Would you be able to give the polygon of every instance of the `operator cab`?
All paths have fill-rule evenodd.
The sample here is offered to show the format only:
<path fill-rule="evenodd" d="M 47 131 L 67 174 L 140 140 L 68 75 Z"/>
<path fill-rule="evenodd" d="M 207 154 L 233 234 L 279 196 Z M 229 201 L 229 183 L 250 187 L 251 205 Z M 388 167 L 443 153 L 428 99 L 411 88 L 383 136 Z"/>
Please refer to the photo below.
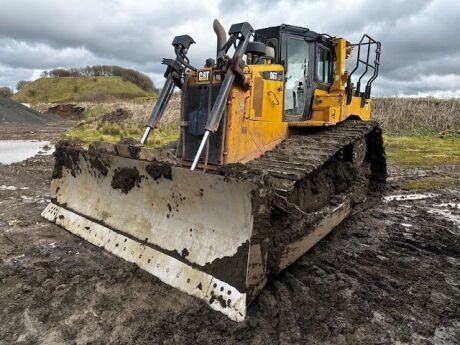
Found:
<path fill-rule="evenodd" d="M 263 42 L 274 51 L 273 63 L 283 65 L 285 69 L 284 104 L 284 121 L 303 121 L 311 118 L 311 109 L 313 97 L 315 89 L 329 90 L 332 80 L 334 60 L 334 51 L 332 45 L 332 37 L 314 32 L 306 28 L 288 25 L 283 25 L 261 29 L 255 31 L 255 40 Z"/>

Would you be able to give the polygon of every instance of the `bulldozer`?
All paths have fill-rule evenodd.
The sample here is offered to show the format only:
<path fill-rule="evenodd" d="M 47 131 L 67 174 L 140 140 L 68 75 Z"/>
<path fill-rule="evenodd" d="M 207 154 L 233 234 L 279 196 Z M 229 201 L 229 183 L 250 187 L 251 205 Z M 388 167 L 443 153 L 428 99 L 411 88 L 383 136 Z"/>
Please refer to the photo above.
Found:
<path fill-rule="evenodd" d="M 349 215 L 360 210 L 382 190 L 387 176 L 385 155 L 381 129 L 372 118 L 371 86 L 378 75 L 381 44 L 366 34 L 355 45 L 341 38 L 315 32 L 305 28 L 285 24 L 256 30 L 247 22 L 233 24 L 227 33 L 218 20 L 213 25 L 217 38 L 217 55 L 206 60 L 203 67 L 194 67 L 186 56 L 194 41 L 189 35 L 176 36 L 172 43 L 176 58 L 161 61 L 166 65 L 165 81 L 140 140 L 120 143 L 94 142 L 87 148 L 64 140 L 57 145 L 51 184 L 51 199 L 42 216 L 95 245 L 140 267 L 171 286 L 203 300 L 213 309 L 236 321 L 243 321 L 248 314 L 248 307 L 264 287 L 269 277 L 278 274 L 302 256 Z M 148 136 L 157 129 L 175 88 L 180 89 L 181 109 L 178 141 L 158 148 L 148 147 Z"/>

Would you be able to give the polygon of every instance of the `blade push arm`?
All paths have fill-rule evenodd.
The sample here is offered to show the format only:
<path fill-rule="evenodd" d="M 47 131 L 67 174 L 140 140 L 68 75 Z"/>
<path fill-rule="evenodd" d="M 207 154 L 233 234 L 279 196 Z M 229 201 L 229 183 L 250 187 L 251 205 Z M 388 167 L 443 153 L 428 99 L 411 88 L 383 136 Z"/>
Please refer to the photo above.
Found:
<path fill-rule="evenodd" d="M 171 97 L 175 86 L 182 88 L 184 76 L 186 68 L 197 70 L 189 64 L 189 61 L 186 55 L 191 44 L 196 43 L 189 35 L 183 35 L 181 36 L 176 36 L 172 43 L 175 49 L 176 59 L 163 59 L 162 64 L 168 65 L 164 75 L 166 79 L 165 83 L 153 108 L 142 137 L 141 144 L 145 144 L 152 129 L 158 124 Z"/>
<path fill-rule="evenodd" d="M 232 86 L 235 79 L 235 71 L 231 63 L 230 63 L 228 67 L 220 90 L 207 120 L 205 128 L 206 130 L 190 170 L 195 170 L 202 153 L 210 134 L 217 131 L 225 110 L 226 103 Z M 232 45 L 237 45 L 233 56 L 230 62 L 236 61 L 241 58 L 246 50 L 250 38 L 254 31 L 251 25 L 245 22 L 245 23 L 236 24 L 232 25 L 229 31 L 229 39 L 218 53 L 218 58 L 223 57 Z"/>

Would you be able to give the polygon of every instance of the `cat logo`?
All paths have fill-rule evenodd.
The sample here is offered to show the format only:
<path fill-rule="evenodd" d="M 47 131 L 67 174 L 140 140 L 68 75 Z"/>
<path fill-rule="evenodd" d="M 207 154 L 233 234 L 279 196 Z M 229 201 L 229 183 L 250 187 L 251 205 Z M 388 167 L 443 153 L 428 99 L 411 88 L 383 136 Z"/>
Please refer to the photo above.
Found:
<path fill-rule="evenodd" d="M 278 71 L 262 71 L 264 72 L 260 72 L 262 78 L 266 80 L 279 81 L 283 81 L 283 73 Z"/>
<path fill-rule="evenodd" d="M 277 80 L 278 78 L 278 73 L 276 72 L 270 72 L 269 79 L 272 80 Z"/>
<path fill-rule="evenodd" d="M 197 81 L 200 82 L 209 82 L 211 79 L 211 69 L 202 69 L 204 70 L 199 70 L 197 76 Z"/>

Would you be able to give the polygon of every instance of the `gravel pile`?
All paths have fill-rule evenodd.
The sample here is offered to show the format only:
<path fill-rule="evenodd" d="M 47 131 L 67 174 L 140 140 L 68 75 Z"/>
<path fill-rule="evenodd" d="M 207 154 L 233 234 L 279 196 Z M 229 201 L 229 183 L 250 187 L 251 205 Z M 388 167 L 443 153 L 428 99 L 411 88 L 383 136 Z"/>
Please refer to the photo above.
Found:
<path fill-rule="evenodd" d="M 43 113 L 38 112 L 19 103 L 10 99 L 0 98 L 0 123 L 9 123 L 32 124 L 43 125 L 49 123 L 63 120 L 61 117 L 55 114 Z"/>

